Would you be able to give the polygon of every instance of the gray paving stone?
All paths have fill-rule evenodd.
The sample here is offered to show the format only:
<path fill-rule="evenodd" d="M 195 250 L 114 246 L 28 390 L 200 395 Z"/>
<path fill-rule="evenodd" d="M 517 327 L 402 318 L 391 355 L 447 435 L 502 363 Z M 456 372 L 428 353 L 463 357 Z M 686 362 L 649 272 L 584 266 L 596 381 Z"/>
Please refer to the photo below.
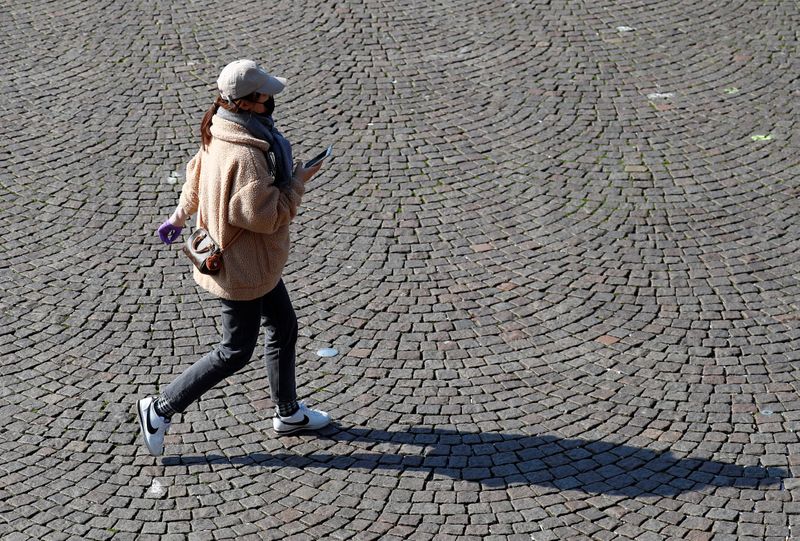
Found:
<path fill-rule="evenodd" d="M 100 6 L 86 2 L 13 4 L 0 19 L 4 70 L 0 159 L 0 453 L 0 508 L 3 539 L 786 539 L 800 527 L 798 378 L 800 271 L 798 152 L 797 2 L 727 3 L 523 2 L 301 2 L 286 9 L 260 11 L 234 1 L 221 17 L 184 0 Z M 298 382 L 300 395 L 332 413 L 337 424 L 319 434 L 274 438 L 264 364 L 258 358 L 176 419 L 162 459 L 143 452 L 132 409 L 136 397 L 157 392 L 218 341 L 218 303 L 194 285 L 179 249 L 160 245 L 154 231 L 173 208 L 219 68 L 240 55 L 255 58 L 291 81 L 278 101 L 277 120 L 300 158 L 333 141 L 336 156 L 308 189 L 292 229 L 293 249 L 285 275 L 299 317 Z M 332 345 L 341 354 L 324 360 L 315 351 Z"/>

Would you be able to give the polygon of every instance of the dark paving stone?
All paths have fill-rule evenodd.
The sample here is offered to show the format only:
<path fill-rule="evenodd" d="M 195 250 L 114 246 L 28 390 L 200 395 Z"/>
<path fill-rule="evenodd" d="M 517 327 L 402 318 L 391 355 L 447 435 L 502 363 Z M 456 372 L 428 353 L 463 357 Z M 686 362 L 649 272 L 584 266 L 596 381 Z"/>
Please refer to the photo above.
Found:
<path fill-rule="evenodd" d="M 0 435 L 0 508 L 3 539 L 718 539 L 786 539 L 800 531 L 800 407 L 797 362 L 800 358 L 800 237 L 797 93 L 798 5 L 784 0 L 757 3 L 517 2 L 386 3 L 368 0 L 331 6 L 307 2 L 261 10 L 233 2 L 222 11 L 188 2 L 16 3 L 0 16 L 3 67 L 0 139 Z M 264 368 L 258 359 L 176 419 L 163 459 L 152 459 L 141 446 L 133 412 L 134 399 L 162 388 L 217 342 L 217 302 L 195 287 L 179 249 L 160 245 L 154 231 L 176 203 L 186 162 L 197 148 L 197 128 L 222 66 L 237 57 L 253 57 L 292 81 L 278 101 L 278 122 L 302 157 L 333 141 L 336 156 L 309 189 L 293 229 L 294 247 L 285 277 L 300 319 L 299 394 L 331 412 L 337 424 L 316 436 L 274 437 Z M 335 358 L 316 357 L 322 346 L 340 350 Z"/>

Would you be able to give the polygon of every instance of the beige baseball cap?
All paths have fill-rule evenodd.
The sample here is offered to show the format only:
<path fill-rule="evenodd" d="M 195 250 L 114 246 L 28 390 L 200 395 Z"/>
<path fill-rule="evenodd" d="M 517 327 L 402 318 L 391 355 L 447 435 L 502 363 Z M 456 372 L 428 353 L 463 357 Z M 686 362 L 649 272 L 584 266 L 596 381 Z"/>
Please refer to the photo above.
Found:
<path fill-rule="evenodd" d="M 285 78 L 272 76 L 255 62 L 246 58 L 232 62 L 224 67 L 217 80 L 218 89 L 223 99 L 232 100 L 246 96 L 255 92 L 272 95 L 278 94 L 284 89 L 287 82 Z"/>

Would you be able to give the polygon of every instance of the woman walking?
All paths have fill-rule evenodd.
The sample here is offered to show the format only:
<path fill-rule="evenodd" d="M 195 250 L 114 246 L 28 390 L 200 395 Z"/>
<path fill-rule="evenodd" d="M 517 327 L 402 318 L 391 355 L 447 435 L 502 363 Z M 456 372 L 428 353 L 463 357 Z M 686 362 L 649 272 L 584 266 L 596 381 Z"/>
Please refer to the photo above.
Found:
<path fill-rule="evenodd" d="M 199 286 L 221 300 L 222 337 L 217 347 L 192 365 L 165 388 L 159 396 L 141 398 L 136 405 L 144 442 L 152 455 L 162 455 L 164 437 L 175 414 L 180 413 L 214 386 L 246 365 L 255 349 L 262 324 L 265 328 L 265 356 L 271 396 L 276 405 L 273 427 L 278 434 L 325 427 L 330 421 L 328 414 L 308 407 L 297 400 L 295 377 L 295 351 L 297 336 L 297 319 L 281 276 L 289 253 L 289 225 L 295 217 L 307 182 L 319 171 L 321 163 L 307 170 L 299 163 L 293 167 L 291 145 L 275 128 L 273 122 L 274 96 L 284 89 L 287 80 L 270 75 L 252 60 L 238 60 L 224 67 L 217 81 L 219 95 L 201 122 L 201 148 L 189 163 L 177 208 L 158 230 L 161 240 L 169 245 L 178 238 L 188 217 L 199 211 L 198 221 L 224 249 L 223 267 L 216 275 L 203 274 L 194 268 L 194 278 Z"/>

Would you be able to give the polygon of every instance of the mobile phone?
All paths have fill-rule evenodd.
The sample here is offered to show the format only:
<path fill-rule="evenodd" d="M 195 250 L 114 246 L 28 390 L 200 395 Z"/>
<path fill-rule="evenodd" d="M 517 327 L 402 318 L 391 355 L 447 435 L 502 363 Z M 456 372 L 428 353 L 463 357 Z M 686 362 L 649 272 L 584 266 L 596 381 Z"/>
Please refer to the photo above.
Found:
<path fill-rule="evenodd" d="M 309 169 L 307 168 L 313 167 L 330 156 L 332 153 L 332 145 L 329 145 L 325 150 L 304 164 L 304 168 Z"/>

